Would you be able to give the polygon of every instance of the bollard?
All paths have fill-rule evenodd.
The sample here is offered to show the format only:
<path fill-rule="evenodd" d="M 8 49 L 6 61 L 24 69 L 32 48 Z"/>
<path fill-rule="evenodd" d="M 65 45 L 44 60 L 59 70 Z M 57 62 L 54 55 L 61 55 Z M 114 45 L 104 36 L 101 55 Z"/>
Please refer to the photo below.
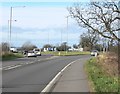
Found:
<path fill-rule="evenodd" d="M 60 57 L 60 53 L 59 51 L 59 55 Z"/>
<path fill-rule="evenodd" d="M 97 57 L 97 53 L 95 53 L 95 57 Z"/>

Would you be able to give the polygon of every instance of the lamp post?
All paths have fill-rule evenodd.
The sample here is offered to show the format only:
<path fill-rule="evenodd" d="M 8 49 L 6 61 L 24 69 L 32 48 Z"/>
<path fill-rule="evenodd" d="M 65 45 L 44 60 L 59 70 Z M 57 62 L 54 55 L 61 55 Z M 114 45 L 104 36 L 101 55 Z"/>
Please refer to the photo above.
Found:
<path fill-rule="evenodd" d="M 48 31 L 48 45 L 49 43 L 49 29 Z"/>
<path fill-rule="evenodd" d="M 10 24 L 10 20 L 8 20 L 8 42 L 10 47 L 11 41 L 11 29 L 10 26 L 11 28 Z M 12 21 L 16 21 L 15 22 L 18 20 L 12 20 L 11 21 L 12 24 Z M 9 51 L 10 53 L 10 50 Z"/>
<path fill-rule="evenodd" d="M 10 38 L 10 43 L 9 44 L 11 49 L 11 38 L 12 26 L 12 21 L 18 21 L 16 20 L 12 20 L 12 15 L 13 17 L 12 12 L 13 14 L 13 8 L 22 7 L 26 7 L 24 6 L 17 6 L 13 7 L 10 7 L 10 19 L 8 21 L 9 26 Z"/>
<path fill-rule="evenodd" d="M 62 29 L 61 31 L 61 46 L 62 44 Z"/>
<path fill-rule="evenodd" d="M 66 15 L 67 21 L 67 43 L 68 45 L 68 19 L 70 16 L 69 14 L 67 17 Z M 66 54 L 67 52 L 67 45 L 66 46 Z"/>

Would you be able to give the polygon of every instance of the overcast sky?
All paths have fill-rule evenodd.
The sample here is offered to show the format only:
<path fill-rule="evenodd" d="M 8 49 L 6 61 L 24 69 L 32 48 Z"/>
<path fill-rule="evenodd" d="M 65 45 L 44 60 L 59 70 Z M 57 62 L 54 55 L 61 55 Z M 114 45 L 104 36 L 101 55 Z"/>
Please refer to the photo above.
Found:
<path fill-rule="evenodd" d="M 68 0 L 63 0 L 61 3 L 59 0 L 56 2 L 53 0 L 52 0 L 48 2 L 46 0 L 43 2 L 38 2 L 38 0 L 33 1 L 35 2 L 30 2 L 31 0 L 28 2 L 24 2 L 24 0 L 21 0 L 21 2 L 14 2 L 14 0 L 11 0 L 11 2 L 7 2 L 7 1 L 5 2 L 3 2 L 1 8 L 0 6 L 0 10 L 2 10 L 2 12 L 0 12 L 1 17 L 0 20 L 3 20 L 1 21 L 0 22 L 0 26 L 2 26 L 2 31 L 1 29 L 0 34 L 2 34 L 2 38 L 1 42 L 3 41 L 5 42 L 9 40 L 8 33 L 8 22 L 10 14 L 10 8 L 11 6 L 15 8 L 13 8 L 12 35 L 12 45 L 17 47 L 22 45 L 23 43 L 27 41 L 31 41 L 31 42 L 39 47 L 41 47 L 45 44 L 49 43 L 53 45 L 56 45 L 66 41 L 67 39 L 67 21 L 66 16 L 70 15 L 69 14 L 67 8 L 67 7 L 72 6 L 73 6 L 74 3 L 73 0 L 70 0 L 68 3 Z M 79 42 L 79 37 L 81 33 L 85 31 L 85 29 L 81 28 L 77 25 L 76 21 L 69 17 L 68 23 L 69 21 L 68 28 L 68 43 L 69 45 L 78 44 Z M 27 6 L 25 7 L 17 7 L 15 6 Z M 18 21 L 13 21 L 16 20 Z M 77 1 L 79 0 L 75 0 Z M 85 0 L 87 1 L 89 0 Z"/>

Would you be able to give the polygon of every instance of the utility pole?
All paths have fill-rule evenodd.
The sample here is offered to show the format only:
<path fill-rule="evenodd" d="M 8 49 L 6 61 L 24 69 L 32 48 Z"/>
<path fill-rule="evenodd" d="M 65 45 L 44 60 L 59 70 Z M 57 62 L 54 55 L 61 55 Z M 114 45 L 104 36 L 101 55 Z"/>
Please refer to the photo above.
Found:
<path fill-rule="evenodd" d="M 10 35 L 9 45 L 11 49 L 11 39 L 12 35 L 11 37 L 12 29 L 12 20 L 13 22 L 12 18 L 13 14 L 12 16 L 13 10 L 13 8 L 22 7 L 26 7 L 24 6 L 16 6 L 14 7 L 10 7 L 10 19 L 8 21 L 9 28 L 8 28 Z M 15 20 L 13 21 L 18 21 L 16 20 Z M 9 51 L 10 51 L 10 50 L 9 49 Z"/>
<path fill-rule="evenodd" d="M 48 31 L 48 45 L 49 43 L 49 29 Z"/>
<path fill-rule="evenodd" d="M 11 47 L 11 37 L 12 25 L 12 6 L 10 9 L 10 17 L 9 22 L 10 28 L 9 26 L 10 34 L 10 39 L 9 43 L 10 49 Z"/>
<path fill-rule="evenodd" d="M 68 38 L 68 19 L 70 16 L 69 14 L 67 17 L 66 15 L 67 21 L 67 38 L 66 49 L 66 53 L 67 55 L 67 50 Z"/>

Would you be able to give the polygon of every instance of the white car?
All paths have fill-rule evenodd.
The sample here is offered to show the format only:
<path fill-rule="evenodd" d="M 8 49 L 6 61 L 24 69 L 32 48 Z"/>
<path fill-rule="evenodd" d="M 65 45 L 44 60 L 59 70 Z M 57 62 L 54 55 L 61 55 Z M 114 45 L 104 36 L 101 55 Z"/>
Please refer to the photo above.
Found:
<path fill-rule="evenodd" d="M 38 56 L 41 56 L 41 50 L 36 48 L 37 49 L 33 49 L 34 53 Z"/>
<path fill-rule="evenodd" d="M 95 56 L 99 55 L 99 52 L 96 50 L 92 50 L 91 52 L 91 56 Z"/>
<path fill-rule="evenodd" d="M 30 51 L 27 53 L 27 57 L 36 57 L 37 56 L 36 53 L 32 52 L 34 51 Z"/>
<path fill-rule="evenodd" d="M 41 52 L 39 51 L 40 52 L 36 52 L 37 57 L 38 56 L 41 56 Z"/>

